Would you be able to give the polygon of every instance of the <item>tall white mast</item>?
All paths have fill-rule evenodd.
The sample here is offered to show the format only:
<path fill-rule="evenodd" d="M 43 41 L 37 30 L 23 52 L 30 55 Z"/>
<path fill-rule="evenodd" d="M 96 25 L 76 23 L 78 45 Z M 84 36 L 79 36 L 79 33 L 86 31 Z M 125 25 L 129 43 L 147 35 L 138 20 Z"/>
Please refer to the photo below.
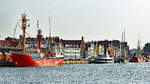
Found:
<path fill-rule="evenodd" d="M 120 46 L 121 57 L 126 57 L 126 53 L 125 42 L 125 28 L 122 32 L 122 39 L 121 37 L 122 40 Z M 125 25 L 122 26 L 125 27 Z"/>
<path fill-rule="evenodd" d="M 142 58 L 141 55 L 142 57 L 142 52 L 140 42 L 140 33 L 139 35 L 137 47 L 137 54 L 136 52 L 137 57 Z"/>
<path fill-rule="evenodd" d="M 16 25 L 14 29 L 14 33 L 13 38 L 15 38 L 16 31 L 17 25 Z"/>
<path fill-rule="evenodd" d="M 123 36 L 124 38 L 123 34 L 124 36 L 124 32 L 122 32 L 122 35 L 121 40 L 122 38 L 121 42 L 123 42 L 124 41 Z"/>
<path fill-rule="evenodd" d="M 49 35 L 51 38 L 51 26 L 50 15 L 48 19 L 49 21 Z"/>
<path fill-rule="evenodd" d="M 39 20 L 37 20 L 37 30 L 39 30 Z"/>
<path fill-rule="evenodd" d="M 124 30 L 124 39 L 123 37 L 125 43 L 125 28 Z"/>

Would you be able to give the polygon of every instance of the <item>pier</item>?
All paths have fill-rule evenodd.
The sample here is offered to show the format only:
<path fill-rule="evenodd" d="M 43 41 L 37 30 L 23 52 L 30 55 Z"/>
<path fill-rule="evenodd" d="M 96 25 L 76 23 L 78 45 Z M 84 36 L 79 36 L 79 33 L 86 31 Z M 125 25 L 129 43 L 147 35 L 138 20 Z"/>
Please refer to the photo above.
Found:
<path fill-rule="evenodd" d="M 0 47 L 0 51 L 9 52 L 9 51 L 13 51 L 17 52 L 22 51 L 22 48 L 12 47 Z"/>
<path fill-rule="evenodd" d="M 62 63 L 64 64 L 88 64 L 88 60 L 67 60 Z"/>

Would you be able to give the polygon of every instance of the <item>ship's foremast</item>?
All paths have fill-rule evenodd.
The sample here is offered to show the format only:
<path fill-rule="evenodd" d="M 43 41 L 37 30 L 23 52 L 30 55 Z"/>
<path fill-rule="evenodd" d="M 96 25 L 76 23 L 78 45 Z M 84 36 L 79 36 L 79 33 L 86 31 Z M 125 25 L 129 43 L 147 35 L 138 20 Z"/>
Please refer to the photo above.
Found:
<path fill-rule="evenodd" d="M 22 14 L 22 20 L 21 18 L 22 24 L 23 36 L 23 48 L 22 46 L 23 50 L 23 55 L 26 51 L 25 47 L 26 37 L 25 39 L 26 35 L 25 36 L 26 32 L 27 24 L 28 19 L 26 19 L 26 14 L 24 14 L 26 13 Z"/>

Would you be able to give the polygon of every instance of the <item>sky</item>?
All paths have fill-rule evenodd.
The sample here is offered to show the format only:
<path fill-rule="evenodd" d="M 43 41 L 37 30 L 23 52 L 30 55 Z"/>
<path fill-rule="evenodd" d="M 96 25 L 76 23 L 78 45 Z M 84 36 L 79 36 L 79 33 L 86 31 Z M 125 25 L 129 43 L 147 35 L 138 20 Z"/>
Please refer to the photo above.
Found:
<path fill-rule="evenodd" d="M 150 0 L 0 0 L 0 39 L 3 39 L 9 36 L 13 37 L 14 33 L 14 29 L 16 24 L 16 22 L 21 23 L 20 21 L 21 17 L 21 14 L 25 12 L 26 13 L 29 20 L 28 24 L 30 24 L 30 28 L 27 28 L 27 32 L 31 37 L 35 37 L 37 33 L 37 20 L 39 20 L 39 25 L 43 35 L 45 37 L 49 35 L 49 26 L 48 17 L 50 17 L 51 23 L 50 28 L 51 26 L 51 32 L 52 36 L 58 36 L 63 39 L 77 40 L 84 36 L 85 40 L 85 41 L 89 41 L 108 40 L 121 40 L 121 35 L 124 30 L 126 31 L 126 41 L 127 41 L 130 48 L 136 48 L 137 46 L 138 39 L 140 38 L 141 42 L 141 46 L 143 47 L 145 43 L 150 42 Z M 16 34 L 15 37 L 19 38 L 19 35 L 23 33 L 22 32 L 21 28 L 18 26 L 16 30 Z"/>

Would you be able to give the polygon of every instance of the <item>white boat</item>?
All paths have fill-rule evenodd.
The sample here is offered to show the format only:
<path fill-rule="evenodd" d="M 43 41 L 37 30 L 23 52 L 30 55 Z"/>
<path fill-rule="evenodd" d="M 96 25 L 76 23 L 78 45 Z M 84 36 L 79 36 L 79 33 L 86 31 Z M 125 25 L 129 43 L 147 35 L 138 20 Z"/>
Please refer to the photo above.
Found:
<path fill-rule="evenodd" d="M 99 56 L 95 58 L 94 62 L 97 63 L 114 63 L 114 58 L 113 58 L 109 56 Z"/>
<path fill-rule="evenodd" d="M 106 49 L 106 54 L 102 55 L 99 55 L 95 58 L 94 62 L 97 63 L 114 63 L 114 58 L 109 56 L 111 55 L 108 54 L 108 49 Z"/>

